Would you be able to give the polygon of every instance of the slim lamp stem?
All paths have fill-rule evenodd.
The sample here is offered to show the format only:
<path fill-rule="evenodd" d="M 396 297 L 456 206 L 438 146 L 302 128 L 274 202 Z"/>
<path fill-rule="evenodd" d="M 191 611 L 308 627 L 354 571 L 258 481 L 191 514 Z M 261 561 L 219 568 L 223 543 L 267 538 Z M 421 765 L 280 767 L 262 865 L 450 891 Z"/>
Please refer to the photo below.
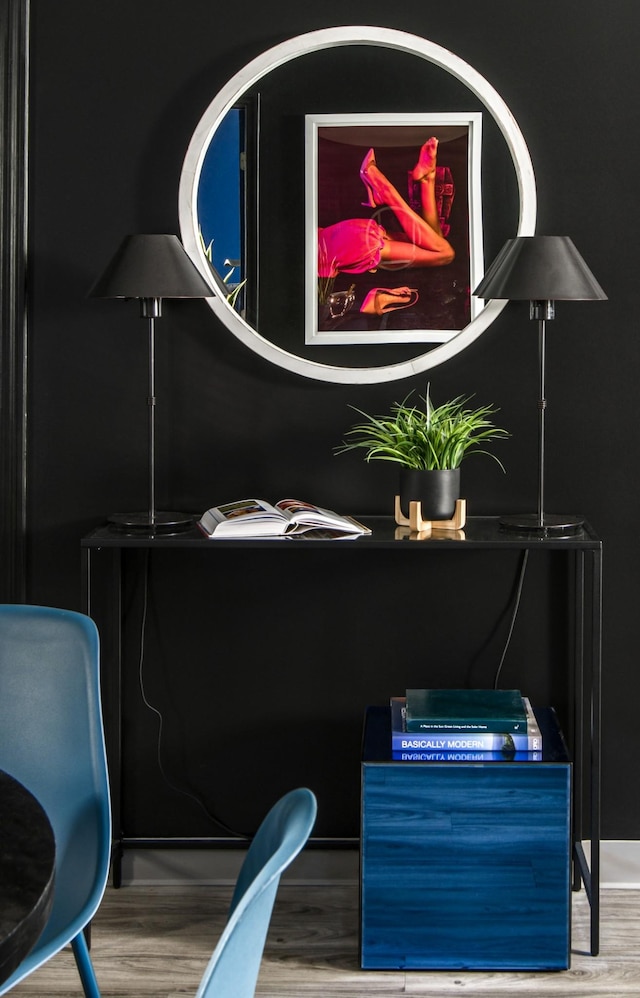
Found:
<path fill-rule="evenodd" d="M 149 316 L 149 381 L 148 412 L 149 480 L 149 520 L 151 525 L 155 526 L 155 405 L 156 401 L 155 394 L 155 320 L 153 316 Z"/>
<path fill-rule="evenodd" d="M 530 319 L 538 319 L 539 393 L 538 410 L 539 414 L 538 429 L 538 501 L 537 522 L 538 528 L 543 528 L 545 524 L 544 495 L 545 459 L 545 417 L 547 404 L 545 382 L 546 360 L 546 321 L 555 318 L 555 302 L 546 300 L 530 301 Z"/>
<path fill-rule="evenodd" d="M 155 473 L 155 408 L 156 404 L 155 387 L 155 319 L 161 315 L 161 298 L 143 298 L 141 302 L 141 316 L 148 319 L 149 359 L 148 384 L 148 395 L 147 399 L 148 411 L 148 441 L 149 463 L 149 524 L 152 530 L 156 527 Z"/>
<path fill-rule="evenodd" d="M 539 323 L 539 371 L 540 381 L 538 406 L 539 410 L 539 437 L 538 442 L 539 446 L 538 473 L 538 526 L 544 526 L 544 484 L 545 462 L 545 419 L 546 403 L 545 390 L 546 342 L 545 318 L 540 318 Z"/>

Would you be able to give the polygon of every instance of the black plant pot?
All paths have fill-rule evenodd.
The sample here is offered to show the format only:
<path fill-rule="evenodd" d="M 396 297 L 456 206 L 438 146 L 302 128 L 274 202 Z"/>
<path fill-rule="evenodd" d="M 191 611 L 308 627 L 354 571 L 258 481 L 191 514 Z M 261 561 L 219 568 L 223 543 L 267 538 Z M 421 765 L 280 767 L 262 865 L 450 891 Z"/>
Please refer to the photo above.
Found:
<path fill-rule="evenodd" d="M 460 468 L 454 469 L 425 471 L 409 469 L 400 469 L 400 497 L 402 512 L 408 519 L 411 501 L 421 501 L 421 517 L 426 520 L 447 520 L 454 516 L 456 500 L 460 497 Z"/>

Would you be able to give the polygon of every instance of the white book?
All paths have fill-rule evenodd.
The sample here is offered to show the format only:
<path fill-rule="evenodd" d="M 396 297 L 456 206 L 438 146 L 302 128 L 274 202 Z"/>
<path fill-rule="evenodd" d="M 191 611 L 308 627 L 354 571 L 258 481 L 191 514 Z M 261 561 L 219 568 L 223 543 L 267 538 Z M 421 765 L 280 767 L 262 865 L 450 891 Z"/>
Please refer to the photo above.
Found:
<path fill-rule="evenodd" d="M 302 534 L 332 538 L 348 538 L 371 533 L 370 529 L 353 518 L 309 503 L 294 499 L 283 499 L 274 504 L 262 499 L 243 499 L 213 507 L 207 510 L 197 522 L 198 527 L 207 537 L 215 539 L 293 536 Z"/>

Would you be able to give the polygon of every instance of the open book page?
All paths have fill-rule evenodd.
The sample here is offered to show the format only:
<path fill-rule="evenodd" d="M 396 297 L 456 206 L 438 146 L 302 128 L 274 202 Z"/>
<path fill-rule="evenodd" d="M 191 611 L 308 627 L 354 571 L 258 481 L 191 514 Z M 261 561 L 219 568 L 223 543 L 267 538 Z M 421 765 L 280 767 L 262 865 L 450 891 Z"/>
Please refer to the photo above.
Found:
<path fill-rule="evenodd" d="M 365 534 L 371 533 L 370 529 L 356 520 L 352 517 L 339 514 L 334 511 L 295 499 L 281 499 L 276 504 L 276 508 L 282 511 L 296 526 L 296 532 L 302 532 L 311 530 L 315 527 L 319 528 L 334 529 L 342 533 Z"/>
<path fill-rule="evenodd" d="M 207 536 L 278 536 L 292 529 L 289 518 L 264 499 L 244 499 L 227 503 L 208 509 L 197 523 L 200 528 Z"/>
<path fill-rule="evenodd" d="M 275 506 L 263 499 L 243 499 L 213 507 L 206 511 L 197 523 L 201 531 L 209 538 L 247 537 L 273 537 L 306 534 L 331 538 L 347 537 L 370 533 L 370 529 L 352 518 L 299 500 L 291 499 L 280 500 Z"/>

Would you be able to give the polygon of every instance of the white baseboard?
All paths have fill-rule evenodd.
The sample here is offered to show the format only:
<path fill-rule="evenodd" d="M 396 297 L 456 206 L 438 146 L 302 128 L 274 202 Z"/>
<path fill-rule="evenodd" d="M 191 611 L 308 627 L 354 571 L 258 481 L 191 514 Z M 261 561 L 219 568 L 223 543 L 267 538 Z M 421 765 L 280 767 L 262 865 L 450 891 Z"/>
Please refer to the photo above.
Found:
<path fill-rule="evenodd" d="M 600 856 L 601 860 L 600 883 L 602 888 L 633 889 L 640 889 L 640 840 L 603 840 L 601 844 Z M 589 857 L 589 843 L 585 843 L 585 854 Z"/>
<path fill-rule="evenodd" d="M 122 866 L 122 885 L 178 886 L 186 884 L 219 885 L 234 885 L 245 851 L 224 849 L 128 849 L 124 854 Z M 359 876 L 359 851 L 355 849 L 306 849 L 285 872 L 283 879 L 290 883 L 308 884 L 357 883 Z M 640 889 L 640 840 L 606 840 L 601 843 L 601 888 Z M 589 857 L 589 842 L 585 846 L 585 853 Z"/>
<path fill-rule="evenodd" d="M 122 862 L 122 884 L 179 886 L 184 884 L 231 885 L 235 883 L 246 850 L 226 849 L 152 849 L 132 849 L 125 850 Z M 359 850 L 355 849 L 307 849 L 300 854 L 283 875 L 283 881 L 308 885 L 318 884 L 358 882 L 359 874 Z"/>

